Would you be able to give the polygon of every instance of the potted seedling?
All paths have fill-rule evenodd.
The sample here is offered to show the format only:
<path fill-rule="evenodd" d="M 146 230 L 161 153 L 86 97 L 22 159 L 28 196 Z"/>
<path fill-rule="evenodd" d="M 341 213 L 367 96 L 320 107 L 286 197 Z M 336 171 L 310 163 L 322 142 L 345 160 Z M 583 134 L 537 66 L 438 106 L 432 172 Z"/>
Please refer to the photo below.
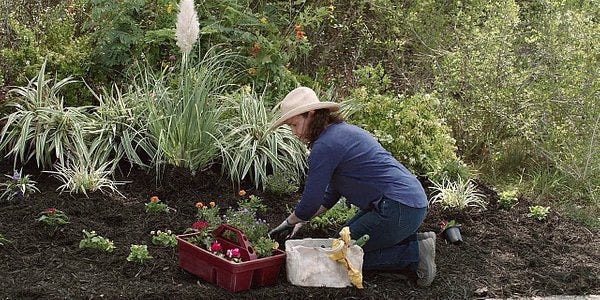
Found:
<path fill-rule="evenodd" d="M 453 244 L 459 244 L 463 242 L 460 230 L 461 224 L 458 224 L 455 220 L 451 220 L 449 221 L 445 220 L 440 223 L 441 232 L 445 237 L 447 241 Z"/>

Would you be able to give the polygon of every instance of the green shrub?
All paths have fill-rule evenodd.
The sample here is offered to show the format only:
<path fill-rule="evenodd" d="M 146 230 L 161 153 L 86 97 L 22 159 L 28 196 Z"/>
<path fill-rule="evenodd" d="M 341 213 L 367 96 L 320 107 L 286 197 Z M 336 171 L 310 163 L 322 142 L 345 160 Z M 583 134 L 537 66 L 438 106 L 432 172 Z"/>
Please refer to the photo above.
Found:
<path fill-rule="evenodd" d="M 372 133 L 376 139 L 402 163 L 410 170 L 420 175 L 425 175 L 435 179 L 449 176 L 453 178 L 465 176 L 469 173 L 467 168 L 458 158 L 455 153 L 456 148 L 449 129 L 435 113 L 439 101 L 434 95 L 421 93 L 411 96 L 400 95 L 396 96 L 371 93 L 368 87 L 361 87 L 353 90 L 346 105 L 351 108 L 346 110 L 350 121 Z"/>

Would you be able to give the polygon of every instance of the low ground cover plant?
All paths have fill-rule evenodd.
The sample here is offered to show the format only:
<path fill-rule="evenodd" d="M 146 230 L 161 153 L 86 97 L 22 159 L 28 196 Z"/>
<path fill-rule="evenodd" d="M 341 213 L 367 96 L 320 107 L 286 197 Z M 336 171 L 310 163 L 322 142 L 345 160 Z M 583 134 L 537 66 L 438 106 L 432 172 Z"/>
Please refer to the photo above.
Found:
<path fill-rule="evenodd" d="M 549 213 L 551 207 L 547 206 L 536 205 L 534 206 L 530 206 L 529 209 L 529 213 L 526 215 L 539 221 L 542 221 L 546 219 Z"/>
<path fill-rule="evenodd" d="M 151 231 L 152 239 L 152 244 L 157 245 L 165 247 L 175 247 L 177 244 L 176 235 L 171 232 L 171 230 L 166 230 L 164 231 L 159 230 L 155 231 Z"/>
<path fill-rule="evenodd" d="M 133 262 L 141 264 L 145 263 L 148 260 L 153 258 L 149 253 L 148 248 L 147 250 L 147 245 L 131 245 L 130 248 L 130 252 L 127 258 L 126 257 L 127 261 Z"/>
<path fill-rule="evenodd" d="M 40 213 L 36 221 L 42 223 L 48 227 L 52 229 L 56 229 L 61 226 L 63 226 L 69 223 L 69 217 L 62 211 L 55 208 L 48 208 Z"/>
<path fill-rule="evenodd" d="M 167 213 L 169 212 L 169 208 L 167 204 L 161 202 L 161 201 L 158 196 L 152 196 L 149 202 L 145 204 L 145 211 L 148 213 Z"/>
<path fill-rule="evenodd" d="M 79 248 L 84 249 L 93 249 L 102 251 L 107 252 L 113 252 L 115 248 L 114 243 L 110 240 L 97 234 L 95 231 L 91 231 L 83 230 L 84 237 L 79 244 Z"/>

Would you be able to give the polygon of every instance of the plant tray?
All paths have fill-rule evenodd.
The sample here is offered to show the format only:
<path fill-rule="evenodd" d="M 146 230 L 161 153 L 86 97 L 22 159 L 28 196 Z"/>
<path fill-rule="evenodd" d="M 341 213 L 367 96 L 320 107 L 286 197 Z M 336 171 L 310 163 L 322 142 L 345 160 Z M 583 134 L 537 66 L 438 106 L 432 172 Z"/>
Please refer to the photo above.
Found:
<path fill-rule="evenodd" d="M 247 290 L 253 287 L 258 287 L 276 284 L 281 267 L 285 261 L 285 252 L 275 249 L 272 256 L 261 258 L 257 258 L 250 244 L 244 234 L 238 229 L 228 225 L 224 224 L 213 231 L 213 235 L 222 246 L 224 252 L 229 249 L 236 248 L 240 249 L 241 256 L 243 261 L 239 263 L 236 263 L 215 255 L 208 251 L 186 240 L 200 233 L 177 235 L 179 259 L 179 266 L 183 269 L 201 278 L 206 281 L 217 285 L 232 292 L 237 292 Z M 224 233 L 228 231 L 233 232 L 237 237 L 237 241 L 225 237 Z"/>

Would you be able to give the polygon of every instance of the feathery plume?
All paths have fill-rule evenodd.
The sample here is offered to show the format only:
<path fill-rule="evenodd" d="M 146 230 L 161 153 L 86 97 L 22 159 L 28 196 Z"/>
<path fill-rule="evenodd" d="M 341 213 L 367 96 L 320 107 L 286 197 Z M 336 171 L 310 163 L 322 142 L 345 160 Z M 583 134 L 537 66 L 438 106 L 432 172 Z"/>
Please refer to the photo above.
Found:
<path fill-rule="evenodd" d="M 176 29 L 176 35 L 177 45 L 185 55 L 189 54 L 194 44 L 197 40 L 199 35 L 199 23 L 197 14 L 195 10 L 193 0 L 181 0 L 179 7 L 179 12 L 177 16 Z"/>

